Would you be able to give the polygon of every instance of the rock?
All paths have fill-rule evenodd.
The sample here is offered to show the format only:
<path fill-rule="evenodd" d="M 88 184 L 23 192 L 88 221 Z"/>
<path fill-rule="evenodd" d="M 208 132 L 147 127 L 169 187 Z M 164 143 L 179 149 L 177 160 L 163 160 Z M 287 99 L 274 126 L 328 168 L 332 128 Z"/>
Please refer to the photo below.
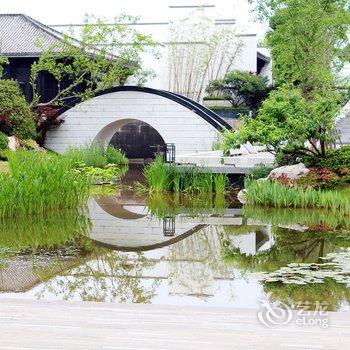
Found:
<path fill-rule="evenodd" d="M 237 199 L 238 199 L 240 203 L 245 204 L 247 203 L 246 192 L 248 192 L 244 189 L 240 191 L 239 192 L 237 195 Z"/>
<path fill-rule="evenodd" d="M 15 151 L 20 148 L 20 143 L 19 139 L 15 136 L 11 136 L 7 138 L 9 139 L 9 144 L 8 146 L 10 150 Z"/>
<path fill-rule="evenodd" d="M 285 166 L 273 169 L 270 173 L 268 177 L 268 178 L 272 180 L 277 179 L 281 177 L 285 178 L 291 181 L 294 181 L 300 178 L 305 176 L 309 173 L 309 169 L 302 163 L 297 164 L 289 166 Z"/>

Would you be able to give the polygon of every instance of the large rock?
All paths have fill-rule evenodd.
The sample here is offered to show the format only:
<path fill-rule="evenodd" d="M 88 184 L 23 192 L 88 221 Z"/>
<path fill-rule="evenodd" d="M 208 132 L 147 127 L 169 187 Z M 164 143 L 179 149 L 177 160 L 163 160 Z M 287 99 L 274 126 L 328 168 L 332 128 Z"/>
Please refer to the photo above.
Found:
<path fill-rule="evenodd" d="M 20 148 L 20 143 L 19 139 L 15 136 L 10 136 L 9 138 L 8 136 L 9 142 L 8 146 L 10 150 L 15 151 Z"/>
<path fill-rule="evenodd" d="M 244 189 L 240 191 L 239 192 L 237 196 L 237 200 L 238 199 L 240 203 L 245 204 L 247 203 L 247 199 L 246 194 L 247 191 Z"/>
<path fill-rule="evenodd" d="M 302 163 L 297 164 L 289 166 L 285 166 L 273 169 L 270 173 L 268 177 L 268 178 L 272 180 L 277 179 L 282 177 L 291 181 L 294 181 L 300 178 L 305 176 L 309 173 L 309 169 Z"/>

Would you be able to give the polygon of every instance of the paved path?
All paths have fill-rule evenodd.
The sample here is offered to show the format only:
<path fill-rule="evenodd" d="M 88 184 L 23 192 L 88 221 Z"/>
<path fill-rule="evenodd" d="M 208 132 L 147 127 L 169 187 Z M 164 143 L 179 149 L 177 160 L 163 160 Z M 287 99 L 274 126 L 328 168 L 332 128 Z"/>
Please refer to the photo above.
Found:
<path fill-rule="evenodd" d="M 0 349 L 46 349 L 64 349 L 85 350 L 94 349 L 117 350 L 194 349 L 198 350 L 243 349 L 273 350 L 306 349 L 334 349 L 338 350 L 350 348 L 350 313 L 335 313 L 329 315 L 331 325 L 328 329 L 291 325 L 269 329 L 258 323 L 256 310 L 248 310 L 199 307 L 176 307 L 149 305 L 124 305 L 105 303 L 61 302 L 45 302 L 14 300 L 0 300 Z"/>

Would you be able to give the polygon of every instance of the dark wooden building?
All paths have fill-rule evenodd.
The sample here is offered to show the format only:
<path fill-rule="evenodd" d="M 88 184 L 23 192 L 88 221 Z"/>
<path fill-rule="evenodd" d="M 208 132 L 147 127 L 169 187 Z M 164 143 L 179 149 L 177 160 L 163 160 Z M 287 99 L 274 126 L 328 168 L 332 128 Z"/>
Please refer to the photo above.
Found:
<path fill-rule="evenodd" d="M 3 78 L 17 80 L 28 102 L 32 99 L 32 91 L 30 83 L 30 77 L 31 65 L 39 58 L 43 51 L 61 42 L 63 35 L 59 32 L 43 24 L 24 14 L 0 14 L 0 55 L 8 58 L 10 63 L 4 66 L 4 73 Z M 38 90 L 43 103 L 49 101 L 57 94 L 57 84 L 53 76 L 45 73 L 41 73 L 38 83 Z"/>

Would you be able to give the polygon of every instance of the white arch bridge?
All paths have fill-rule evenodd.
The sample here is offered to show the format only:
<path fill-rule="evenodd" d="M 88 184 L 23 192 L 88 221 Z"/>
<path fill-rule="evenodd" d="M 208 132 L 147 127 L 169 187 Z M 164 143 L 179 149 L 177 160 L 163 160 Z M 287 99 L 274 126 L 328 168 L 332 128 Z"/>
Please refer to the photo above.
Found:
<path fill-rule="evenodd" d="M 93 141 L 108 144 L 115 133 L 128 123 L 138 121 L 146 123 L 157 131 L 166 143 L 175 144 L 177 155 L 181 155 L 206 151 L 210 151 L 220 131 L 231 127 L 215 113 L 203 106 L 183 96 L 166 91 L 136 86 L 121 86 L 100 92 L 95 97 L 83 102 L 77 101 L 62 111 L 61 116 L 65 122 L 57 128 L 48 132 L 46 147 L 55 151 L 62 153 L 70 146 L 76 146 L 85 145 Z"/>

